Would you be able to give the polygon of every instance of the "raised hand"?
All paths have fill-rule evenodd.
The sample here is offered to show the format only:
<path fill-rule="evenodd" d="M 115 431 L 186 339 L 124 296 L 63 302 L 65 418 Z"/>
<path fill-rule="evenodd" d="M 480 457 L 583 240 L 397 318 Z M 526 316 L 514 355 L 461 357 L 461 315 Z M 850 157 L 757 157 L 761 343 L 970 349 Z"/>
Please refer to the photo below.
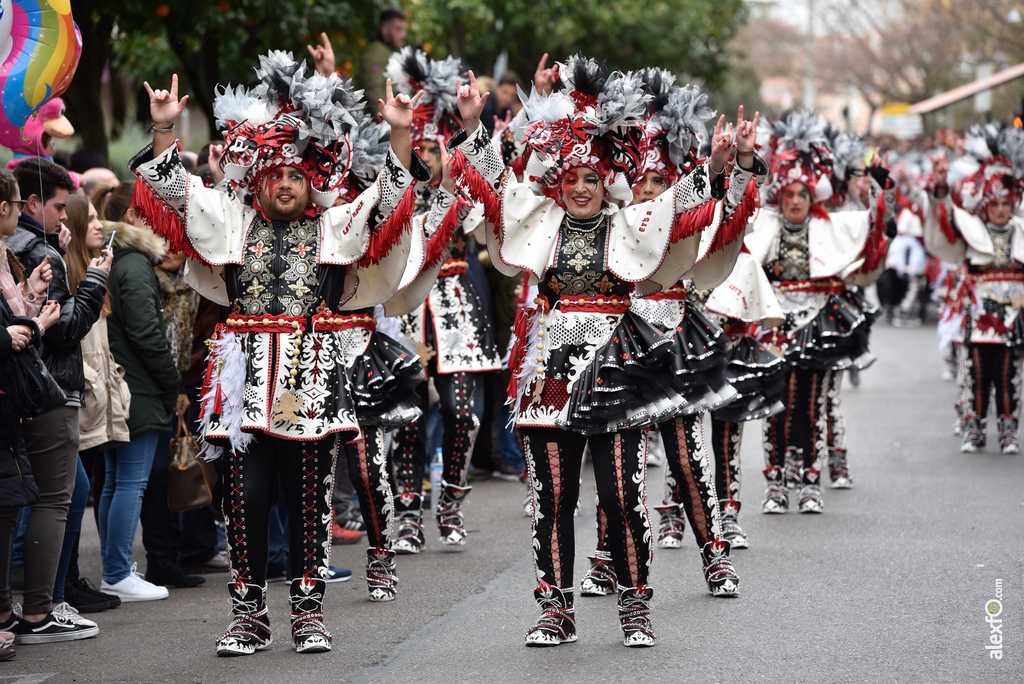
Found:
<path fill-rule="evenodd" d="M 710 163 L 710 169 L 712 178 L 724 172 L 727 163 L 732 153 L 733 139 L 733 125 L 730 123 L 726 126 L 724 114 L 719 119 L 716 125 L 712 141 Z"/>
<path fill-rule="evenodd" d="M 458 100 L 457 104 L 468 134 L 473 134 L 480 122 L 480 117 L 487 99 L 490 93 L 480 94 L 474 73 L 471 69 L 468 74 L 469 84 L 464 86 L 460 79 L 457 83 Z"/>
<path fill-rule="evenodd" d="M 113 256 L 111 250 L 105 249 L 102 252 L 102 256 L 91 259 L 89 266 L 97 268 L 109 274 L 112 266 Z"/>
<path fill-rule="evenodd" d="M 557 64 L 550 68 L 545 68 L 546 62 L 548 58 L 548 53 L 544 53 L 538 65 L 534 75 L 534 86 L 539 94 L 549 94 L 553 89 L 554 84 L 558 77 Z"/>
<path fill-rule="evenodd" d="M 150 97 L 150 110 L 153 123 L 155 128 L 168 128 L 172 126 L 181 114 L 188 99 L 188 94 L 178 100 L 178 76 L 174 73 L 170 90 L 155 90 L 145 81 L 144 85 Z"/>
<path fill-rule="evenodd" d="M 224 178 L 224 173 L 221 167 L 221 162 L 225 152 L 226 146 L 222 144 L 215 144 L 210 146 L 208 159 L 208 163 L 210 167 L 212 179 L 216 185 Z"/>
<path fill-rule="evenodd" d="M 500 141 L 504 133 L 508 128 L 512 121 L 512 114 L 511 110 L 507 110 L 504 119 L 500 118 L 496 114 L 494 117 L 494 125 L 492 139 L 498 140 Z"/>
<path fill-rule="evenodd" d="M 394 96 L 391 79 L 386 80 L 386 93 L 387 101 L 378 100 L 382 119 L 390 125 L 392 129 L 409 129 L 412 123 L 413 111 L 423 94 L 422 90 L 418 91 L 411 99 L 402 93 Z"/>
<path fill-rule="evenodd" d="M 49 254 L 33 271 L 28 280 L 28 285 L 29 291 L 41 296 L 46 293 L 48 285 L 52 280 L 52 268 L 50 265 L 50 258 Z"/>
<path fill-rule="evenodd" d="M 744 120 L 744 110 L 742 104 L 738 108 L 737 120 L 735 134 L 737 151 L 741 153 L 746 153 L 753 152 L 755 147 L 757 130 L 759 119 L 759 112 L 756 111 L 753 120 L 749 121 Z"/>
<path fill-rule="evenodd" d="M 455 183 L 451 176 L 449 165 L 450 156 L 445 145 L 439 146 L 442 169 L 442 175 L 441 184 L 445 189 L 454 194 L 455 190 Z"/>
<path fill-rule="evenodd" d="M 325 32 L 321 32 L 320 36 L 322 43 L 314 47 L 307 44 L 307 49 L 314 62 L 317 72 L 324 76 L 328 76 L 335 72 L 336 64 L 335 56 L 329 38 Z"/>

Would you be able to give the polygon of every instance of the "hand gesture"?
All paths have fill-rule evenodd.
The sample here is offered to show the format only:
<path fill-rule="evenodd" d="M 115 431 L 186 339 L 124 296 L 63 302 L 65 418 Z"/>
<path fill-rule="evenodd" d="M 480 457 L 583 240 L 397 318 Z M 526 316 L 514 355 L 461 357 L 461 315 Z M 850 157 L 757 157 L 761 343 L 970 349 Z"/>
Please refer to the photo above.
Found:
<path fill-rule="evenodd" d="M 391 79 L 386 80 L 386 93 L 387 101 L 378 100 L 382 119 L 390 125 L 392 129 L 409 129 L 412 123 L 413 111 L 423 94 L 422 90 L 418 91 L 411 99 L 402 93 L 394 96 Z"/>
<path fill-rule="evenodd" d="M 480 122 L 480 116 L 490 93 L 480 94 L 474 73 L 471 69 L 468 73 L 469 85 L 463 85 L 461 79 L 457 82 L 458 90 L 458 98 L 457 102 L 460 113 L 464 122 L 467 134 L 475 131 Z"/>
<path fill-rule="evenodd" d="M 737 152 L 746 154 L 754 151 L 756 140 L 756 136 L 759 119 L 759 112 L 756 111 L 752 121 L 746 121 L 743 114 L 744 110 L 742 104 L 738 108 L 737 120 L 735 131 L 735 136 Z"/>
<path fill-rule="evenodd" d="M 188 95 L 178 100 L 178 77 L 175 73 L 172 77 L 171 91 L 163 90 L 155 90 L 145 81 L 144 85 L 150 97 L 150 109 L 153 125 L 158 128 L 170 128 L 178 118 L 183 110 L 188 99 Z"/>
<path fill-rule="evenodd" d="M 220 144 L 212 144 L 209 149 L 208 163 L 210 167 L 212 178 L 215 184 L 219 184 L 224 177 L 224 173 L 221 167 L 221 163 L 227 146 Z"/>
<path fill-rule="evenodd" d="M 512 114 L 511 110 L 507 110 L 504 119 L 500 118 L 496 115 L 494 117 L 494 125 L 492 139 L 500 141 L 503 135 L 510 125 L 512 121 Z"/>
<path fill-rule="evenodd" d="M 545 68 L 546 62 L 548 58 L 548 53 L 544 53 L 538 65 L 534 75 L 534 85 L 538 93 L 544 95 L 551 93 L 555 82 L 558 79 L 557 64 L 550 68 Z"/>
<path fill-rule="evenodd" d="M 442 174 L 441 185 L 451 193 L 455 194 L 455 183 L 450 174 L 449 162 L 450 156 L 445 145 L 439 146 L 442 169 Z"/>
<path fill-rule="evenodd" d="M 58 244 L 62 250 L 66 250 L 72 239 L 71 231 L 62 222 L 58 236 Z"/>
<path fill-rule="evenodd" d="M 11 344 L 12 348 L 15 352 L 19 352 L 25 349 L 31 339 L 33 333 L 29 327 L 22 325 L 11 325 L 6 328 L 11 338 Z"/>
<path fill-rule="evenodd" d="M 712 177 L 716 176 L 724 172 L 727 163 L 732 153 L 733 139 L 733 124 L 725 125 L 725 116 L 722 115 L 716 125 L 712 141 L 710 163 L 710 168 Z"/>
<path fill-rule="evenodd" d="M 315 46 L 307 45 L 307 49 L 314 62 L 317 72 L 326 77 L 335 72 L 336 64 L 335 56 L 329 38 L 325 32 L 321 32 L 320 36 L 322 44 Z"/>
<path fill-rule="evenodd" d="M 89 266 L 97 268 L 109 274 L 111 269 L 113 256 L 111 250 L 107 249 L 102 250 L 102 256 L 91 259 Z"/>
<path fill-rule="evenodd" d="M 33 271 L 28 280 L 28 287 L 29 291 L 38 295 L 42 295 L 46 293 L 49 284 L 52 280 L 52 268 L 50 265 L 50 258 L 49 254 Z"/>
<path fill-rule="evenodd" d="M 60 305 L 55 301 L 51 300 L 44 306 L 35 320 L 39 326 L 40 330 L 44 332 L 57 322 L 60 317 L 61 311 Z"/>

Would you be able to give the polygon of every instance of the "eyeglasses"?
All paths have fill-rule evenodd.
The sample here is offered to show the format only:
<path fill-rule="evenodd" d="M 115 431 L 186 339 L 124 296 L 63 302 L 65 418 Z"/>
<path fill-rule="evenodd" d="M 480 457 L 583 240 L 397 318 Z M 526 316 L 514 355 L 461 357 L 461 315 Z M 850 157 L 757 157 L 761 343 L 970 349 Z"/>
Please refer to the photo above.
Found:
<path fill-rule="evenodd" d="M 13 200 L 9 203 L 16 205 L 18 207 L 19 213 L 23 213 L 25 209 L 27 204 L 27 200 Z"/>

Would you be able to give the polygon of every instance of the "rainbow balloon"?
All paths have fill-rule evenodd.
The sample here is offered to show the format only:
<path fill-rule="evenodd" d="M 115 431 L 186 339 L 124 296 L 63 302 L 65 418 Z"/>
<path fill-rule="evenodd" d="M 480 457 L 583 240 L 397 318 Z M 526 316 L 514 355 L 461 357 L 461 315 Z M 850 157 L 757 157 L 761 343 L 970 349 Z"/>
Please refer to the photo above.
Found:
<path fill-rule="evenodd" d="M 43 104 L 64 92 L 73 78 L 82 50 L 81 34 L 73 19 L 69 0 L 0 0 L 0 110 L 0 144 L 11 148 L 23 139 L 22 129 L 27 121 Z"/>

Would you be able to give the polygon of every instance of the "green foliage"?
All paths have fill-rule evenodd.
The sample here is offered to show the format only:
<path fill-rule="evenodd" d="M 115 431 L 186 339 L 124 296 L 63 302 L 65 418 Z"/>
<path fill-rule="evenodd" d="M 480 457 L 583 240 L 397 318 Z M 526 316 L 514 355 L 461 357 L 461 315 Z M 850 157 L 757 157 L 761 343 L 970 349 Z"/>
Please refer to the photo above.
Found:
<path fill-rule="evenodd" d="M 410 43 L 429 43 L 439 55 L 456 54 L 483 73 L 488 73 L 501 50 L 508 50 L 510 66 L 528 81 L 541 55 L 547 51 L 554 60 L 578 52 L 605 60 L 610 67 L 625 70 L 657 65 L 670 69 L 681 76 L 702 81 L 711 89 L 723 85 L 727 63 L 725 45 L 747 16 L 743 0 L 654 0 L 645 3 L 613 2 L 606 0 L 551 0 L 545 3 L 534 0 L 411 0 L 406 4 L 410 17 Z"/>

